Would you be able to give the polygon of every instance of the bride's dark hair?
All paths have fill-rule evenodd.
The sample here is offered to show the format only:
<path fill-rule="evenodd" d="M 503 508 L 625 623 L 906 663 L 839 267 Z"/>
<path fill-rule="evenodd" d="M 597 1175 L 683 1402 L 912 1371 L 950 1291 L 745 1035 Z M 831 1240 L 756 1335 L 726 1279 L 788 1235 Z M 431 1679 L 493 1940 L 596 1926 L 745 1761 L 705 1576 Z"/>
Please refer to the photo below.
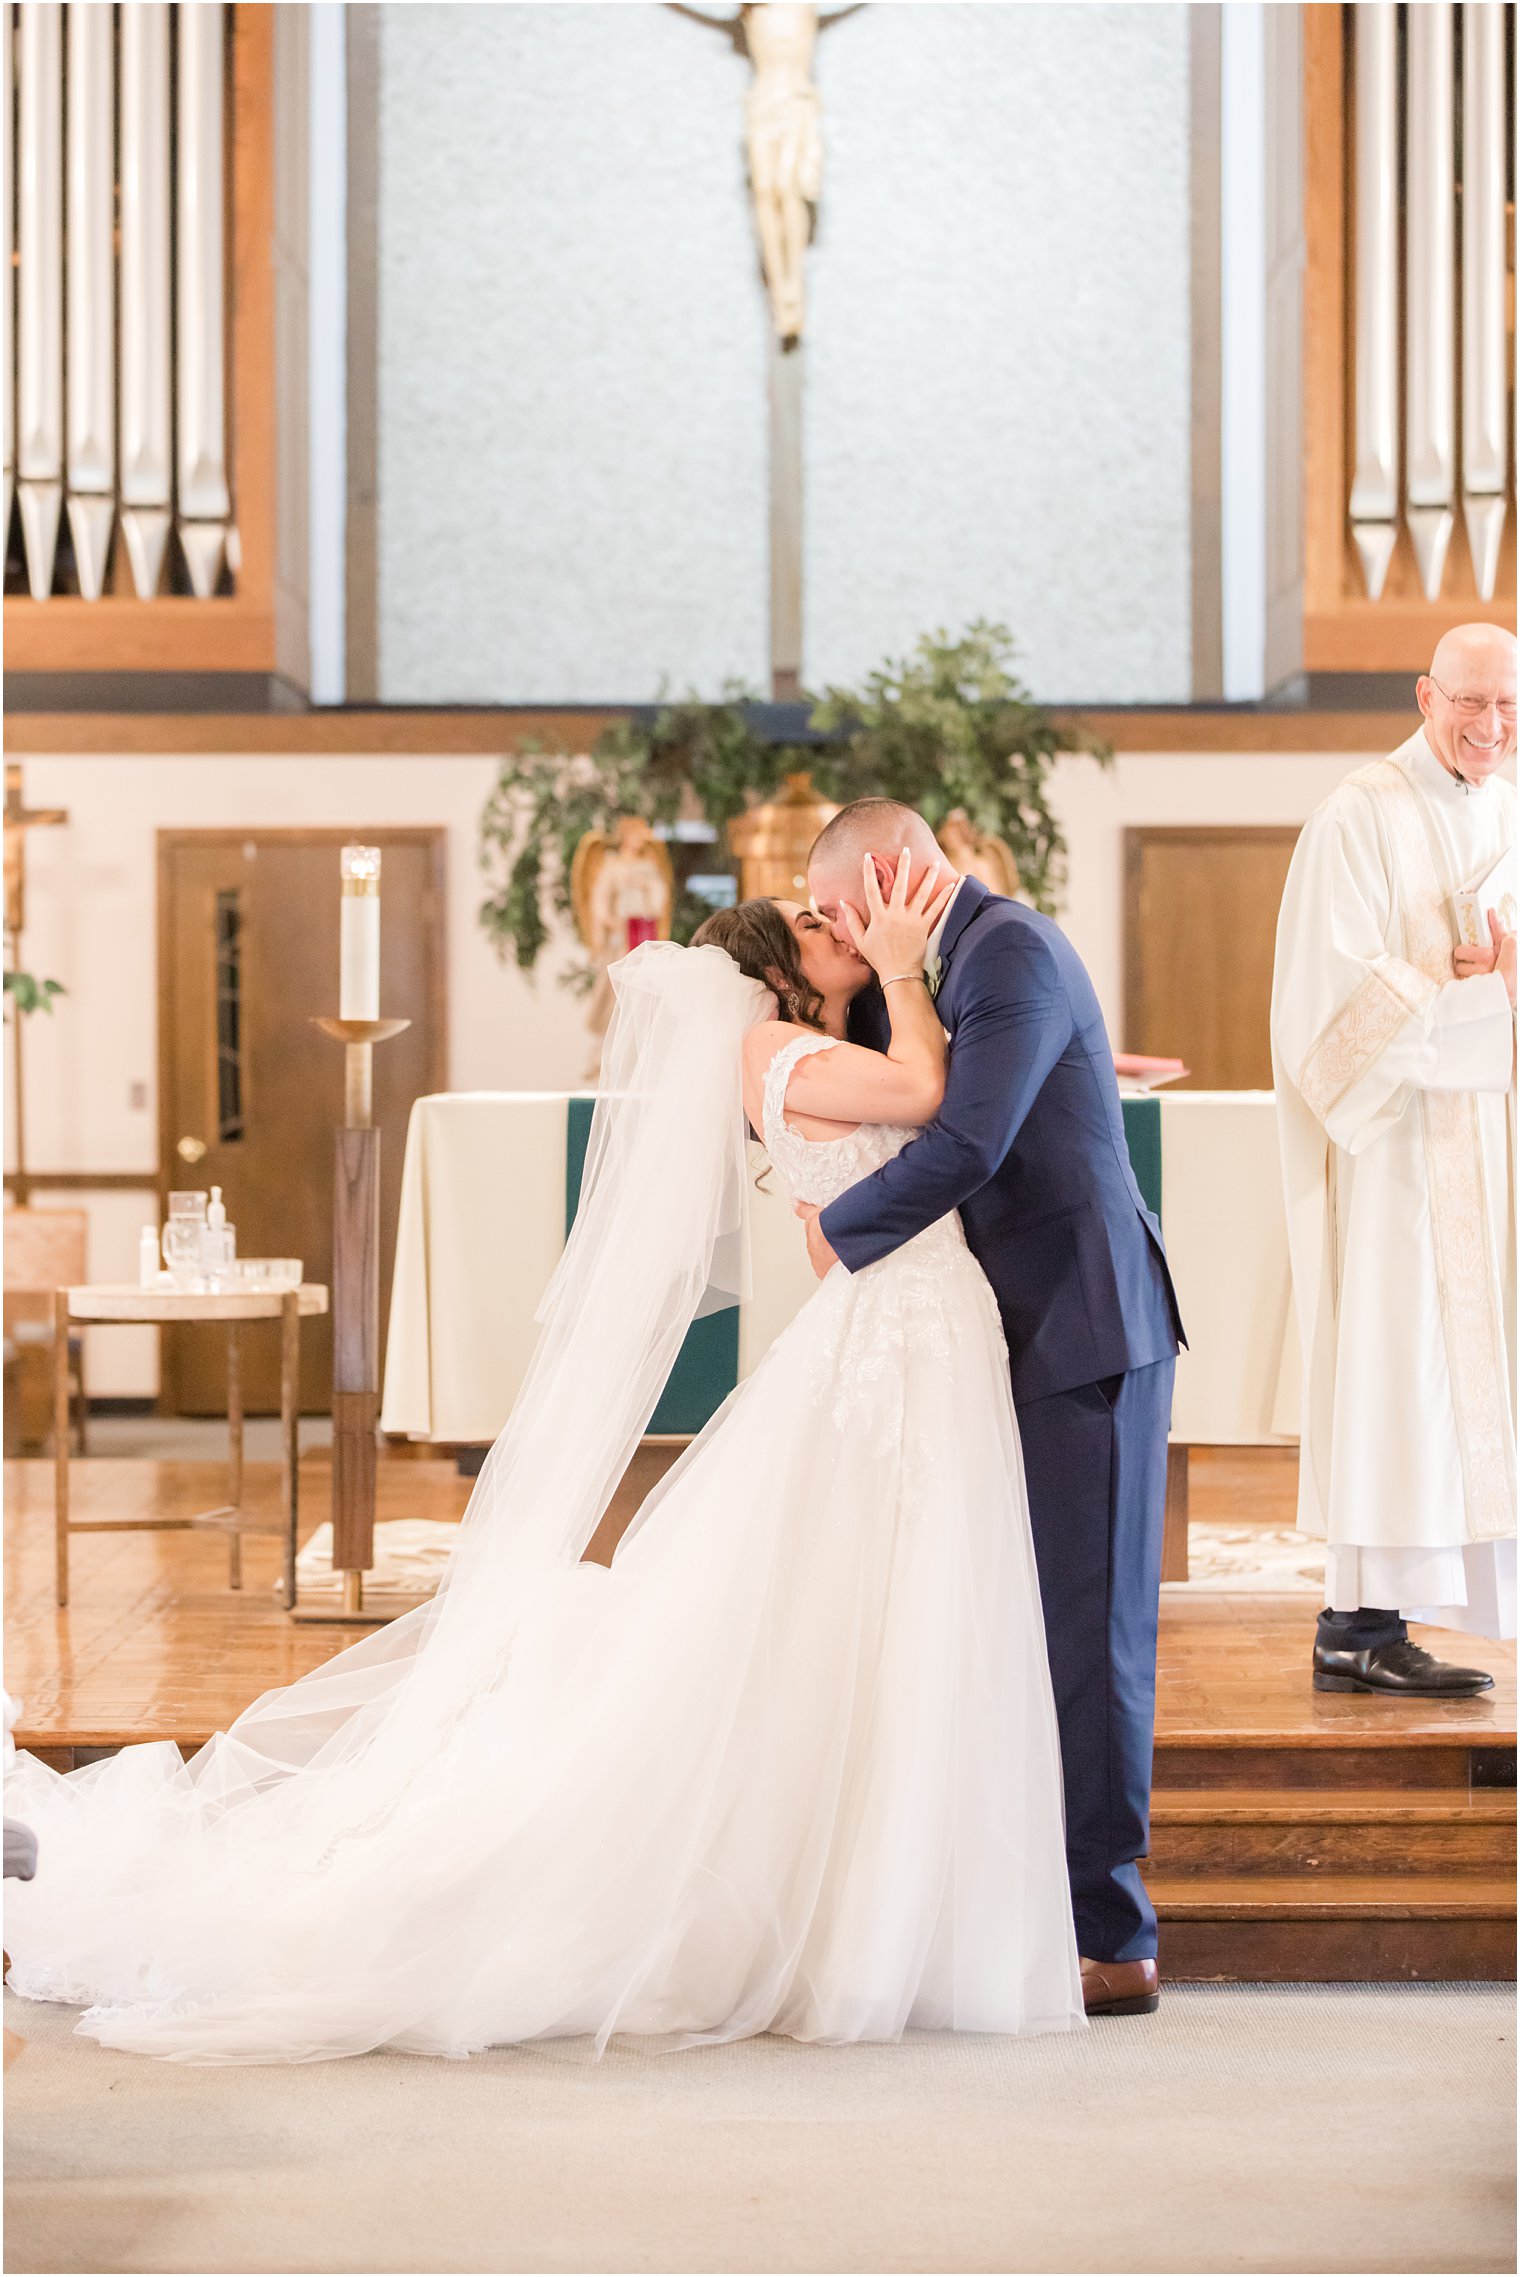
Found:
<path fill-rule="evenodd" d="M 743 974 L 775 992 L 781 1018 L 823 1032 L 824 997 L 805 976 L 797 936 L 775 901 L 761 896 L 713 912 L 692 935 L 692 946 L 714 945 L 722 949 L 738 964 Z"/>

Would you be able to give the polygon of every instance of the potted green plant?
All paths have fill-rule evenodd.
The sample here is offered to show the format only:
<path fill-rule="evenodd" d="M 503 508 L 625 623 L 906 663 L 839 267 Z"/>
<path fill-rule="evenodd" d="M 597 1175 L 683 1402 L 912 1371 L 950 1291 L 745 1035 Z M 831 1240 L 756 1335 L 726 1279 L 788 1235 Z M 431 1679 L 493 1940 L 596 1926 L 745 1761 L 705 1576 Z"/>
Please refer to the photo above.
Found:
<path fill-rule="evenodd" d="M 1064 882 L 1065 845 L 1048 795 L 1051 774 L 1062 755 L 1083 752 L 1108 765 L 1108 749 L 1031 698 L 1016 674 L 1014 641 L 1006 627 L 978 620 L 956 638 L 942 631 L 924 636 L 906 659 L 886 661 L 855 688 L 830 686 L 814 700 L 807 743 L 775 741 L 763 731 L 763 710 L 742 686 L 729 686 L 714 704 L 693 697 L 608 726 L 589 755 L 573 756 L 530 748 L 504 760 L 481 819 L 480 858 L 490 886 L 479 919 L 500 953 L 532 972 L 550 937 L 550 915 L 571 916 L 570 879 L 576 848 L 589 830 L 613 831 L 619 815 L 640 815 L 668 837 L 680 822 L 705 824 L 714 836 L 696 850 L 679 846 L 672 937 L 686 941 L 710 906 L 688 887 L 692 874 L 738 871 L 722 834 L 735 816 L 772 797 L 784 775 L 807 771 L 822 796 L 839 803 L 869 795 L 887 795 L 915 806 L 936 829 L 958 808 L 974 829 L 1005 842 L 1017 865 L 1021 889 L 1036 906 L 1053 914 Z M 590 970 L 582 964 L 561 977 L 584 986 Z"/>

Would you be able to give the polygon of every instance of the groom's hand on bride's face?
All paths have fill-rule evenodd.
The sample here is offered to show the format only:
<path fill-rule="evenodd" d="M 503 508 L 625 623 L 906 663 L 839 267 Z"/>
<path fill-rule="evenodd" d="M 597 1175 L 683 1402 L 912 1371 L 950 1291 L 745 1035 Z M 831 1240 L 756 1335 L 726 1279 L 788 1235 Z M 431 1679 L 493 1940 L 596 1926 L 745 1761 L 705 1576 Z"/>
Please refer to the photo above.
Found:
<path fill-rule="evenodd" d="M 804 1221 L 809 1259 L 817 1277 L 823 1279 L 838 1261 L 819 1223 L 819 1207 L 798 1201 L 794 1204 L 795 1214 Z"/>

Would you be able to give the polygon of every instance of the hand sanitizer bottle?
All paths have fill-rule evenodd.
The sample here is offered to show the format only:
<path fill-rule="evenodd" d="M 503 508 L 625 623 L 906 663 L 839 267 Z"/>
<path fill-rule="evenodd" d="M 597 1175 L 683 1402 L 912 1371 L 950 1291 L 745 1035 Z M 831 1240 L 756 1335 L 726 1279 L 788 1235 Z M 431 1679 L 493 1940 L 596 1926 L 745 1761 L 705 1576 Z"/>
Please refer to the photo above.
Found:
<path fill-rule="evenodd" d="M 139 1286 L 144 1289 L 155 1289 L 159 1284 L 161 1269 L 159 1229 L 152 1225 L 146 1225 L 141 1229 L 139 1247 Z"/>
<path fill-rule="evenodd" d="M 235 1228 L 228 1223 L 220 1185 L 211 1187 L 211 1199 L 207 1210 L 206 1227 L 203 1237 L 203 1272 L 212 1289 L 229 1287 L 232 1281 L 235 1252 Z"/>

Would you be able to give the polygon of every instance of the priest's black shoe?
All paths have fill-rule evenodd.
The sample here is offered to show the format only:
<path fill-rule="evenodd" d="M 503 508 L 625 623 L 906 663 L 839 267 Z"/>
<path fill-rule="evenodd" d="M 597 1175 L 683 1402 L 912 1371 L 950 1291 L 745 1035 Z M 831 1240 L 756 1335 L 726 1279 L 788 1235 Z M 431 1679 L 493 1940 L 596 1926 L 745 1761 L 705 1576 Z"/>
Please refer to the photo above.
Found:
<path fill-rule="evenodd" d="M 1334 1692 L 1377 1692 L 1404 1696 L 1468 1698 L 1493 1688 L 1493 1677 L 1485 1672 L 1442 1662 L 1408 1638 L 1380 1646 L 1357 1650 L 1328 1648 L 1316 1642 L 1313 1659 L 1313 1685 L 1316 1690 Z"/>

